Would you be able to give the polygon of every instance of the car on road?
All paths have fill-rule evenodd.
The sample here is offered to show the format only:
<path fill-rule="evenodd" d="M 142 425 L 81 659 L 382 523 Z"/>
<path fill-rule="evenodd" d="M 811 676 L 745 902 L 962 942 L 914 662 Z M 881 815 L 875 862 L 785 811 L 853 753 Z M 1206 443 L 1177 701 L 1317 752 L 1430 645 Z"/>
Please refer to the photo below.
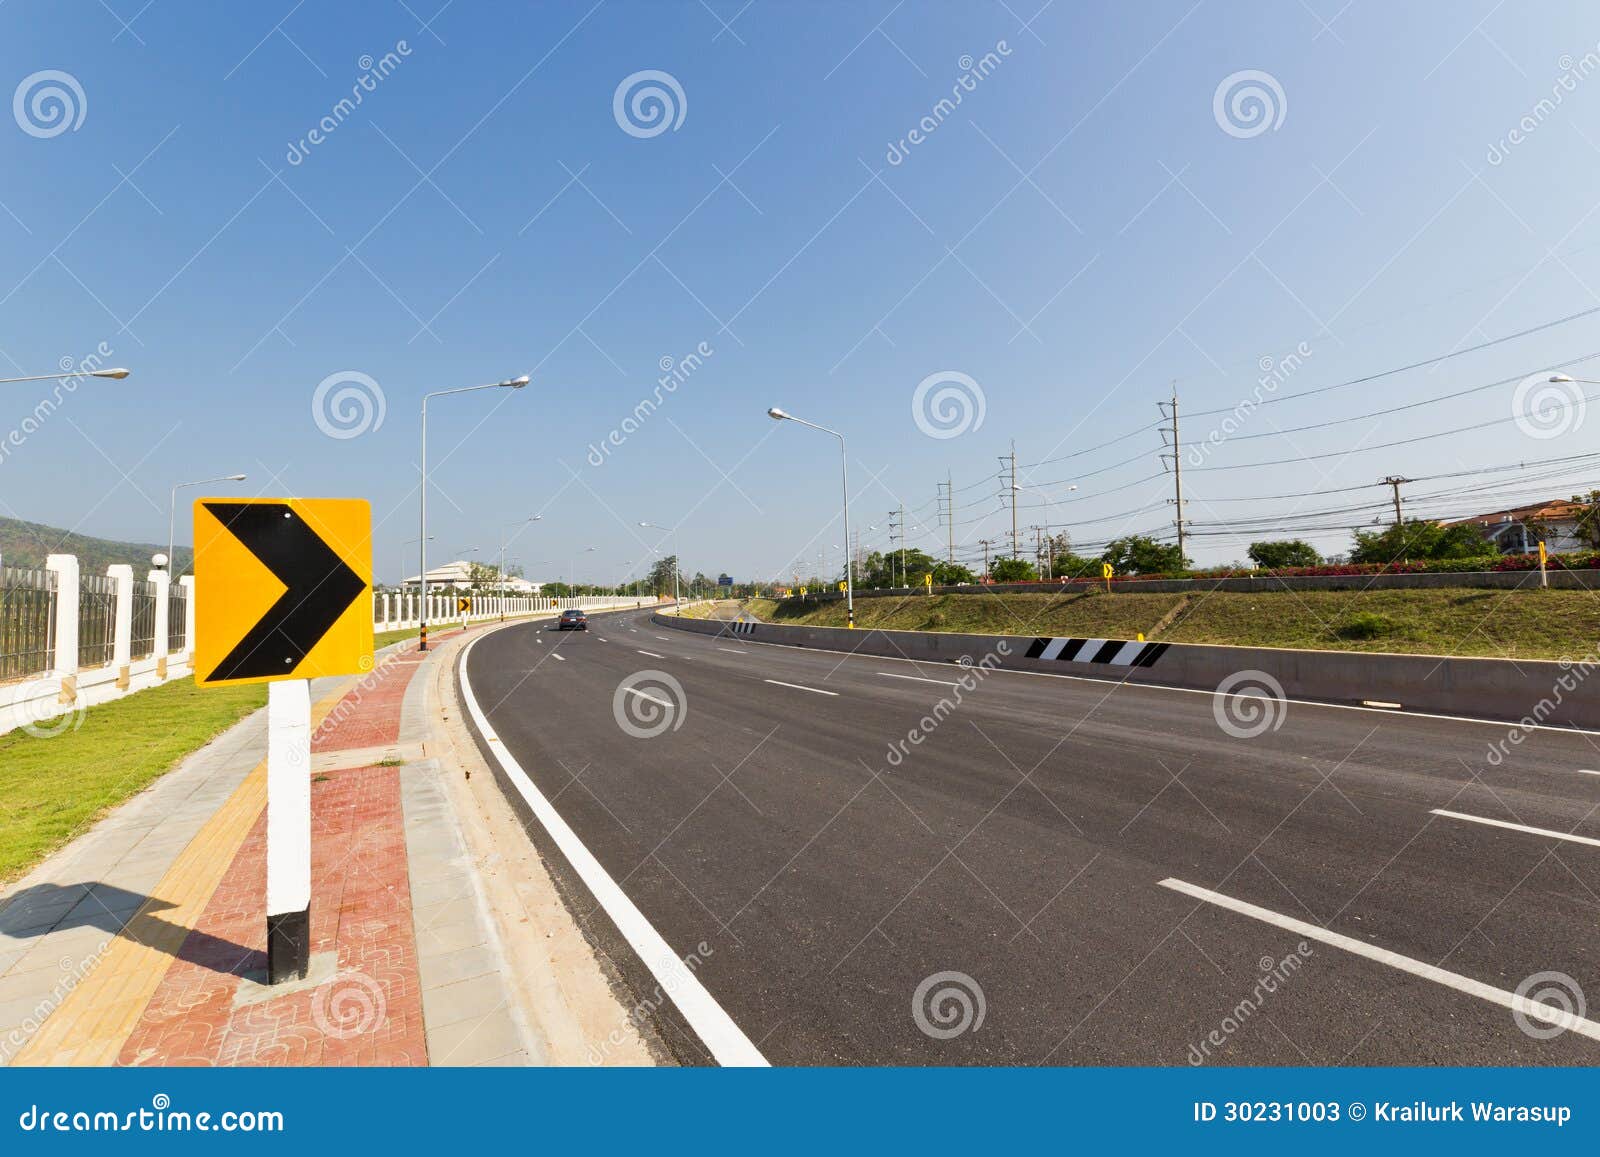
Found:
<path fill-rule="evenodd" d="M 560 631 L 571 630 L 587 630 L 588 620 L 585 611 L 574 609 L 563 610 L 558 619 L 556 629 Z"/>

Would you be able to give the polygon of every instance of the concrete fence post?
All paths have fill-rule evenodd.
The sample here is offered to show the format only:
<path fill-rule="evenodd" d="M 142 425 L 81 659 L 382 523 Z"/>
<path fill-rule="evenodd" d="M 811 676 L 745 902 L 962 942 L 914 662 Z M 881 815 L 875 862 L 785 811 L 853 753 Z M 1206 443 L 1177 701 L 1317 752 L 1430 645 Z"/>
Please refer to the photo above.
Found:
<path fill-rule="evenodd" d="M 59 680 L 58 703 L 71 706 L 77 699 L 80 574 L 77 556 L 64 554 L 49 554 L 46 560 L 46 570 L 56 574 L 56 594 L 54 651 L 52 673 Z"/>
<path fill-rule="evenodd" d="M 155 601 L 153 653 L 156 663 L 157 679 L 164 681 L 167 677 L 170 623 L 170 573 L 164 568 L 150 570 L 148 578 L 155 586 Z"/>
<path fill-rule="evenodd" d="M 125 692 L 131 684 L 131 641 L 132 619 L 133 575 L 131 564 L 110 564 L 107 569 L 107 575 L 115 584 L 112 666 L 116 673 L 116 687 Z"/>
<path fill-rule="evenodd" d="M 183 650 L 184 660 L 192 671 L 195 653 L 196 629 L 195 581 L 193 574 L 187 574 L 180 577 L 179 582 L 185 591 L 185 599 L 184 646 Z"/>

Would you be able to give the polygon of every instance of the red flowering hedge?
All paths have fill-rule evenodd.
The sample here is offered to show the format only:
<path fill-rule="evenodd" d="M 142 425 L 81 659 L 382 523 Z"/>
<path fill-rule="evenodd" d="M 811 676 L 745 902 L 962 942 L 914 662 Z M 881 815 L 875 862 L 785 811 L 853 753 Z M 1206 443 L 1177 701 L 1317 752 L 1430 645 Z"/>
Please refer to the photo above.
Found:
<path fill-rule="evenodd" d="M 1538 569 L 1538 554 L 1525 554 L 1437 560 L 1417 560 L 1387 564 L 1332 564 L 1259 570 L 1228 568 L 1147 574 L 1113 576 L 1112 582 L 1149 580 L 1269 577 L 1354 577 L 1388 573 L 1399 574 L 1493 572 L 1518 572 Z M 1547 564 L 1549 569 L 1575 570 L 1600 568 L 1600 550 L 1549 555 Z M 1027 585 L 1051 586 L 1063 583 L 1098 583 L 1104 581 L 1097 575 L 1081 575 L 1068 579 L 1035 582 Z"/>

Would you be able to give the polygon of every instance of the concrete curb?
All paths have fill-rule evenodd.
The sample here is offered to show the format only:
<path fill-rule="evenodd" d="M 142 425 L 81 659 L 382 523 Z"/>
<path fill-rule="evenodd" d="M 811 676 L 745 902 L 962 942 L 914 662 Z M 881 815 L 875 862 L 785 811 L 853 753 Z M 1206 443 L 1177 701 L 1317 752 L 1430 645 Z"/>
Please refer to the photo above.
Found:
<path fill-rule="evenodd" d="M 1592 652 L 1573 662 L 1542 661 L 1157 643 L 1141 644 L 1118 640 L 1062 640 L 1020 636 L 847 629 L 685 618 L 656 614 L 655 625 L 749 641 L 877 656 L 1076 676 L 1187 689 L 1357 705 L 1397 706 L 1406 710 L 1502 721 L 1510 725 L 1600 728 L 1600 689 L 1583 686 L 1600 661 Z"/>

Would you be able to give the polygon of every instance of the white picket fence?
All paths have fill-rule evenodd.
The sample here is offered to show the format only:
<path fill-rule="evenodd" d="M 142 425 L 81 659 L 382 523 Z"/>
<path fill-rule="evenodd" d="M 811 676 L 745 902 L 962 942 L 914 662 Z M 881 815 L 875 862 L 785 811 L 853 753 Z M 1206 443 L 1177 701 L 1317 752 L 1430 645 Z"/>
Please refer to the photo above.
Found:
<path fill-rule="evenodd" d="M 29 573 L 30 590 L 0 589 L 0 646 L 27 651 L 11 656 L 13 675 L 0 685 L 0 735 L 20 727 L 45 736 L 76 728 L 87 708 L 191 674 L 195 642 L 194 576 L 180 576 L 181 598 L 165 570 L 152 570 L 137 590 L 131 565 L 110 565 L 105 580 L 84 581 L 76 555 L 49 555 L 43 571 Z M 571 598 L 481 596 L 449 592 L 428 595 L 428 621 L 436 630 L 482 621 L 558 612 L 570 608 L 594 610 L 654 605 L 654 598 L 603 596 Z M 372 596 L 375 632 L 415 629 L 420 625 L 421 598 L 416 594 L 378 592 Z M 27 633 L 3 615 L 5 596 L 20 604 L 23 593 L 33 597 Z M 174 621 L 176 603 L 184 622 Z"/>

